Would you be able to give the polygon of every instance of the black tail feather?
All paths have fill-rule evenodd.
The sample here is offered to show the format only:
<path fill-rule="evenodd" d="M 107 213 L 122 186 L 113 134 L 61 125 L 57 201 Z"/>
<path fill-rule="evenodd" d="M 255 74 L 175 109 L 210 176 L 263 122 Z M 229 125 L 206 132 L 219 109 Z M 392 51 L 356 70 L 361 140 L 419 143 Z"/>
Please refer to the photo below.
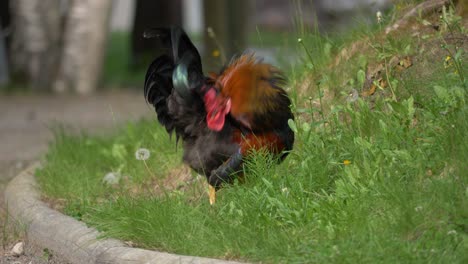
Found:
<path fill-rule="evenodd" d="M 174 128 L 174 123 L 172 118 L 169 113 L 168 106 L 166 101 L 172 91 L 172 73 L 174 66 L 172 60 L 167 56 L 163 55 L 154 60 L 148 69 L 145 79 L 144 93 L 146 101 L 153 105 L 157 114 L 158 120 L 166 129 L 170 134 Z"/>
<path fill-rule="evenodd" d="M 200 56 L 196 48 L 183 30 L 178 27 L 171 27 L 169 28 L 157 28 L 149 29 L 144 32 L 144 38 L 150 38 L 155 37 L 159 39 L 163 45 L 170 52 L 155 59 L 148 68 L 145 79 L 144 94 L 147 101 L 154 106 L 160 123 L 165 126 L 166 130 L 170 133 L 175 130 L 177 136 L 185 137 L 189 134 L 185 130 L 189 127 L 194 127 L 193 123 L 199 118 L 190 117 L 196 114 L 202 115 L 204 111 L 202 101 L 197 92 L 202 87 L 204 80 Z"/>
<path fill-rule="evenodd" d="M 145 30 L 143 36 L 146 38 L 152 38 L 156 37 L 161 41 L 164 47 L 170 48 L 172 57 L 175 64 L 178 64 L 185 54 L 190 54 L 192 59 L 187 66 L 192 67 L 199 69 L 201 74 L 202 69 L 201 58 L 198 51 L 185 32 L 181 28 L 176 26 L 173 26 L 169 28 L 153 28 Z"/>

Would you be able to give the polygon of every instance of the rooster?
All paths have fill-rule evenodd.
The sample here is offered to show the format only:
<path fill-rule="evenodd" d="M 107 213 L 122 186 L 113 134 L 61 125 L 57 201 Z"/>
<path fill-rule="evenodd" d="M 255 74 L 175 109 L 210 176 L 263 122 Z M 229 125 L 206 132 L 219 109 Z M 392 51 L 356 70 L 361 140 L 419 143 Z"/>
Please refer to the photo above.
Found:
<path fill-rule="evenodd" d="M 236 57 L 218 74 L 203 75 L 200 55 L 196 48 L 184 31 L 179 27 L 148 29 L 144 34 L 145 38 L 158 38 L 166 49 L 166 53 L 158 57 L 150 64 L 145 77 L 144 92 L 146 101 L 154 106 L 159 123 L 163 125 L 169 134 L 176 133 L 176 141 L 183 140 L 183 161 L 198 173 L 206 176 L 209 184 L 209 193 L 210 205 L 215 202 L 216 191 L 225 183 L 230 183 L 241 173 L 243 161 L 254 151 L 265 151 L 276 154 L 281 162 L 293 147 L 294 135 L 288 124 L 288 119 L 295 119 L 290 109 L 291 101 L 282 87 L 285 85 L 285 78 L 279 70 L 257 58 L 251 53 L 246 53 Z"/>

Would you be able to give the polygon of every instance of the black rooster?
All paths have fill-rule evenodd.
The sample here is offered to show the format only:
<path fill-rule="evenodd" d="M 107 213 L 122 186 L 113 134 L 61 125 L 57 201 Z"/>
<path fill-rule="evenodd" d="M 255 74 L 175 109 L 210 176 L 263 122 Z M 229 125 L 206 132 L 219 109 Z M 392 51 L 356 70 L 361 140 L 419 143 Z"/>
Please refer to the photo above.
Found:
<path fill-rule="evenodd" d="M 215 191 L 224 183 L 232 182 L 234 176 L 241 172 L 243 159 L 253 150 L 265 150 L 279 155 L 282 161 L 293 147 L 294 134 L 288 125 L 288 120 L 294 118 L 290 108 L 291 103 L 284 89 L 285 78 L 278 69 L 255 58 L 253 54 L 244 54 L 232 59 L 231 63 L 218 74 L 204 77 L 200 56 L 196 48 L 182 29 L 177 27 L 146 30 L 144 37 L 158 37 L 169 53 L 156 58 L 149 67 L 145 79 L 144 93 L 147 101 L 154 106 L 159 121 L 171 135 L 174 131 L 178 140 L 182 138 L 184 151 L 183 160 L 195 171 L 206 176 L 209 184 L 210 204 L 215 203 Z"/>

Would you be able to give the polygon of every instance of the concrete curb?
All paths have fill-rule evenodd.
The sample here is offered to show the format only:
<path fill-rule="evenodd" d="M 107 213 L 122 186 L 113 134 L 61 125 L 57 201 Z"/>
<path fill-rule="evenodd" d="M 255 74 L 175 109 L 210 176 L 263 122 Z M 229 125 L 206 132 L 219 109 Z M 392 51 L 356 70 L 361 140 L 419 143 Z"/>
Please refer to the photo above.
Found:
<path fill-rule="evenodd" d="M 10 216 L 25 225 L 27 236 L 30 242 L 50 250 L 74 264 L 87 263 L 144 264 L 167 264 L 178 263 L 219 264 L 240 263 L 213 259 L 179 255 L 128 247 L 121 241 L 114 239 L 98 239 L 100 233 L 93 228 L 89 228 L 85 224 L 51 209 L 41 201 L 34 175 L 35 170 L 40 167 L 40 163 L 35 163 L 15 177 L 8 185 L 5 191 L 5 200 Z"/>

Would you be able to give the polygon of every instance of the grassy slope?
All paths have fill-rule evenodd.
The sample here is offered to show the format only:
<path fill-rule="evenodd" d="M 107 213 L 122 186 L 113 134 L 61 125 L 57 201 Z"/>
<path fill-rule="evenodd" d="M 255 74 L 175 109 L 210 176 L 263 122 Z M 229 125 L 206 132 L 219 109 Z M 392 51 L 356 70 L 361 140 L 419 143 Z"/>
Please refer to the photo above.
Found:
<path fill-rule="evenodd" d="M 216 206 L 208 206 L 206 194 L 194 191 L 199 185 L 185 191 L 170 191 L 161 196 L 148 191 L 155 185 L 154 177 L 161 177 L 178 164 L 180 151 L 176 153 L 174 144 L 154 122 L 142 122 L 130 125 L 117 134 L 106 138 L 60 136 L 50 150 L 45 167 L 37 175 L 46 195 L 64 206 L 64 211 L 103 231 L 107 235 L 130 241 L 140 246 L 185 254 L 274 262 L 348 262 L 352 263 L 403 262 L 465 263 L 468 259 L 468 186 L 467 164 L 468 156 L 468 109 L 466 103 L 467 92 L 453 63 L 443 66 L 448 52 L 437 43 L 450 32 L 446 31 L 423 33 L 418 37 L 405 37 L 411 33 L 401 32 L 398 38 L 384 37 L 379 33 L 354 34 L 355 38 L 368 38 L 358 52 L 335 67 L 328 66 L 339 42 L 306 36 L 303 41 L 304 47 L 315 54 L 322 49 L 321 57 L 303 61 L 305 71 L 314 66 L 311 85 L 290 91 L 295 99 L 297 140 L 294 150 L 285 162 L 278 166 L 270 166 L 268 158 L 256 155 L 247 163 L 247 182 L 222 189 Z M 411 55 L 414 65 L 399 73 L 392 67 L 384 68 L 390 73 L 382 78 L 389 81 L 395 95 L 394 101 L 388 85 L 369 97 L 362 97 L 352 103 L 342 99 L 353 86 L 360 92 L 363 85 L 362 73 L 374 65 L 402 55 Z M 117 169 L 127 176 L 118 187 L 110 188 L 100 183 L 104 174 Z M 149 148 L 153 153 L 147 164 L 154 172 L 149 173 L 143 163 L 134 159 L 134 151 L 140 147 Z M 300 80 L 296 76 L 304 70 L 300 67 L 291 72 L 292 84 Z M 467 76 L 466 57 L 461 56 L 462 72 Z M 324 92 L 323 114 L 317 99 Z M 310 101 L 299 99 L 311 95 Z"/>

